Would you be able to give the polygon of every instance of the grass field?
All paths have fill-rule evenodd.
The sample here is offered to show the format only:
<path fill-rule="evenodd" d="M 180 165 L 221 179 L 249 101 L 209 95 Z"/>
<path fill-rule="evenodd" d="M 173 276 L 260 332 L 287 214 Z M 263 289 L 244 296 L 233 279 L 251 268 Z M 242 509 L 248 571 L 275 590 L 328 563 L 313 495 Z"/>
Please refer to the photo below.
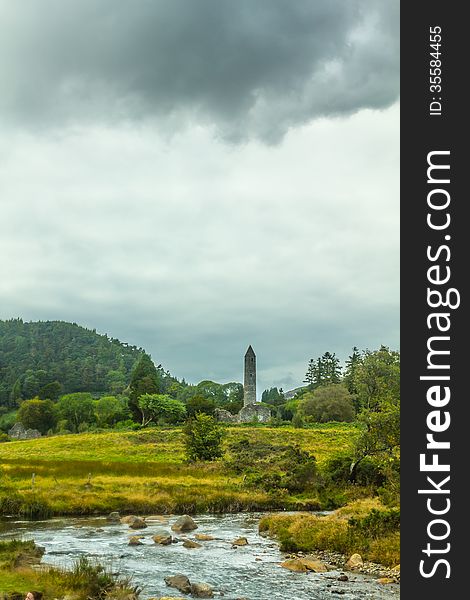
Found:
<path fill-rule="evenodd" d="M 54 514 L 101 514 L 115 510 L 144 513 L 159 512 L 183 512 L 261 510 L 277 508 L 307 508 L 319 503 L 317 498 L 278 497 L 261 490 L 246 489 L 240 476 L 228 475 L 221 462 L 189 465 L 185 460 L 181 429 L 175 428 L 155 428 L 134 432 L 91 433 L 48 437 L 32 440 L 8 442 L 0 445 L 0 514 L 20 514 L 26 516 L 50 516 Z M 357 433 L 355 424 L 328 424 L 306 429 L 276 428 L 261 426 L 239 426 L 227 427 L 226 446 L 245 437 L 253 441 L 287 445 L 298 444 L 315 455 L 320 465 L 333 453 L 350 447 Z"/>

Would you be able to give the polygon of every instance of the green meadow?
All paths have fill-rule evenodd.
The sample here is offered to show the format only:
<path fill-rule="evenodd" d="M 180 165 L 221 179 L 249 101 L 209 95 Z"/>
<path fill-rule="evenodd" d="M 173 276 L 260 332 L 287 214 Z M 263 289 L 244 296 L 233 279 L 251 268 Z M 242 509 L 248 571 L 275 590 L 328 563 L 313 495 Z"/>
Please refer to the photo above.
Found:
<path fill-rule="evenodd" d="M 235 474 L 227 469 L 223 460 L 207 463 L 188 463 L 185 457 L 181 428 L 160 427 L 137 431 L 60 435 L 31 440 L 0 443 L 0 513 L 33 517 L 104 514 L 111 511 L 148 513 L 157 512 L 225 512 L 249 510 L 292 509 L 319 508 L 320 502 L 316 496 L 276 494 L 259 488 L 246 486 L 243 474 Z M 356 424 L 338 423 L 312 426 L 308 428 L 253 426 L 227 426 L 224 442 L 226 448 L 238 440 L 247 439 L 253 443 L 288 445 L 296 444 L 316 457 L 319 467 L 333 454 L 351 447 L 358 432 Z"/>

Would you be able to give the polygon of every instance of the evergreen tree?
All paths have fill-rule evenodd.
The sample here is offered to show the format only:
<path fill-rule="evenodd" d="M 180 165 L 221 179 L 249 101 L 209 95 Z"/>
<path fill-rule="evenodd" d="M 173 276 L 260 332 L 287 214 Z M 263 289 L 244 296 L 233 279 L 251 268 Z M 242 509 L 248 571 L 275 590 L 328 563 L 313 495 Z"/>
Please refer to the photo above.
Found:
<path fill-rule="evenodd" d="M 17 404 L 20 404 L 22 399 L 22 387 L 20 379 L 17 379 L 11 391 L 10 396 L 10 405 L 13 406 Z"/>
<path fill-rule="evenodd" d="M 340 360 L 336 357 L 335 353 L 325 352 L 322 356 L 316 359 L 310 359 L 306 376 L 304 381 L 312 390 L 319 386 L 340 383 L 341 381 L 341 371 Z"/>
<path fill-rule="evenodd" d="M 159 378 L 157 370 L 150 356 L 144 353 L 139 360 L 131 374 L 131 379 L 129 387 L 130 392 L 129 397 L 129 406 L 134 420 L 137 422 L 141 421 L 141 412 L 139 406 L 139 398 L 145 394 L 160 394 L 162 390 L 159 384 Z"/>
<path fill-rule="evenodd" d="M 343 380 L 350 394 L 356 395 L 358 392 L 356 384 L 356 377 L 357 369 L 361 361 L 361 354 L 355 345 L 352 350 L 352 354 L 348 358 L 345 369 L 344 376 Z"/>

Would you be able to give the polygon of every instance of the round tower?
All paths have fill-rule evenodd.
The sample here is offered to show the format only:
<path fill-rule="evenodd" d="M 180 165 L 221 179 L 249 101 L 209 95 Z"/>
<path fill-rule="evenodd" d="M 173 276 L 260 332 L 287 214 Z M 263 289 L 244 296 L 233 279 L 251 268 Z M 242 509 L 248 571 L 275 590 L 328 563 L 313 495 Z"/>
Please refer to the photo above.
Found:
<path fill-rule="evenodd" d="M 244 359 L 244 406 L 255 404 L 257 400 L 256 395 L 256 356 L 251 345 L 247 349 Z"/>

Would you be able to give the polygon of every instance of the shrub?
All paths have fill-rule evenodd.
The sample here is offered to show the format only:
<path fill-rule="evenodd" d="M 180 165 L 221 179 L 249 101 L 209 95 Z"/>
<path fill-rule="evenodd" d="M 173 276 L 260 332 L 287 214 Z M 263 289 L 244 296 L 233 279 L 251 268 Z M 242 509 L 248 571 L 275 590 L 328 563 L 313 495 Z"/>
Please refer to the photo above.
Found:
<path fill-rule="evenodd" d="M 348 483 L 351 473 L 351 466 L 354 461 L 353 456 L 348 454 L 337 454 L 327 461 L 323 468 L 323 474 L 334 483 Z M 374 486 L 378 487 L 383 485 L 386 478 L 381 468 L 380 464 L 366 457 L 357 467 L 355 481 L 358 485 L 365 486 Z"/>
<path fill-rule="evenodd" d="M 331 421 L 336 421 L 340 422 L 344 421 L 349 422 L 353 421 L 355 412 L 351 395 L 345 386 L 338 384 L 319 386 L 315 391 L 305 394 L 299 404 L 299 409 L 302 415 L 313 421 L 323 423 Z"/>
<path fill-rule="evenodd" d="M 228 468 L 236 472 L 245 474 L 245 484 L 257 486 L 267 491 L 285 489 L 292 493 L 303 492 L 317 480 L 317 469 L 315 456 L 303 450 L 297 445 L 289 446 L 272 444 L 260 442 L 251 442 L 245 438 L 229 446 L 230 457 L 226 462 Z"/>
<path fill-rule="evenodd" d="M 373 538 L 378 538 L 388 533 L 392 533 L 398 531 L 400 527 L 400 509 L 393 509 L 385 511 L 374 509 L 372 509 L 368 515 L 360 519 L 352 517 L 348 520 L 348 524 L 354 532 L 357 532 Z"/>
<path fill-rule="evenodd" d="M 185 440 L 184 440 L 187 456 L 191 460 L 201 460 L 212 461 L 222 456 L 222 445 L 223 431 L 217 421 L 212 417 L 203 413 L 201 413 L 188 420 L 183 430 Z"/>
<path fill-rule="evenodd" d="M 42 400 L 38 398 L 35 398 L 30 400 L 26 400 L 21 403 L 17 416 L 17 420 L 23 424 L 25 428 L 36 429 L 43 434 L 47 432 L 47 430 L 54 426 L 56 422 L 56 416 L 53 402 L 49 400 Z"/>

